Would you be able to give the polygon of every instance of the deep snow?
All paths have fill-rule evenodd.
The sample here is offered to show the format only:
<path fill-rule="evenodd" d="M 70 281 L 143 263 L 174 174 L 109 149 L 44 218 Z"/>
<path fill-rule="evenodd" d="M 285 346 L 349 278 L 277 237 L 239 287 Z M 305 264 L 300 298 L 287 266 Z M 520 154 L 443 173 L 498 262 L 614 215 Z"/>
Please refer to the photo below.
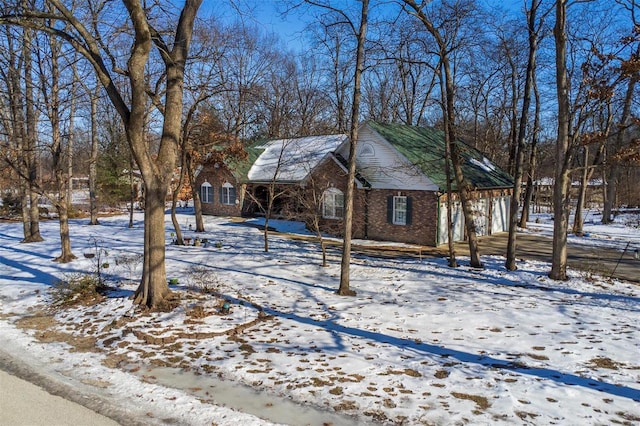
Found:
<path fill-rule="evenodd" d="M 271 235 L 269 254 L 263 251 L 261 231 L 226 218 L 206 217 L 208 247 L 167 245 L 167 274 L 180 280 L 172 289 L 181 297 L 181 305 L 170 312 L 149 314 L 136 309 L 128 297 L 136 287 L 142 250 L 142 215 L 137 215 L 134 229 L 127 228 L 128 216 L 103 217 L 99 226 L 88 226 L 85 219 L 71 222 L 73 248 L 79 259 L 63 266 L 50 261 L 60 252 L 56 221 L 41 223 L 45 243 L 21 245 L 21 224 L 0 222 L 0 348 L 54 379 L 62 380 L 82 392 L 95 395 L 139 422 L 201 425 L 222 424 L 267 424 L 261 412 L 251 415 L 219 405 L 214 388 L 203 390 L 203 376 L 244 384 L 274 397 L 263 405 L 271 407 L 286 399 L 343 417 L 302 419 L 282 408 L 276 421 L 293 424 L 319 424 L 354 417 L 358 423 L 449 424 L 601 424 L 640 422 L 640 287 L 572 270 L 566 283 L 548 280 L 549 264 L 521 261 L 516 272 L 504 271 L 502 258 L 483 256 L 486 269 L 448 268 L 444 259 L 383 259 L 354 255 L 351 270 L 351 286 L 358 294 L 353 298 L 336 296 L 339 276 L 339 253 L 331 252 L 329 267 L 321 268 L 318 244 Z M 51 284 L 70 275 L 95 271 L 96 260 L 83 258 L 83 253 L 95 252 L 94 240 L 102 250 L 107 282 L 118 288 L 102 304 L 58 310 L 52 319 L 48 312 Z M 611 228 L 588 223 L 589 244 L 639 242 L 639 230 L 619 222 Z M 183 377 L 194 377 L 194 384 L 174 384 L 182 390 L 165 386 L 167 367 L 187 370 Z M 194 217 L 184 213 L 179 220 L 186 230 Z M 231 304 L 229 315 L 218 311 L 223 300 Z M 170 219 L 167 215 L 167 243 L 172 239 Z M 530 230 L 548 227 L 543 219 Z M 80 337 L 90 337 L 88 346 Z"/>

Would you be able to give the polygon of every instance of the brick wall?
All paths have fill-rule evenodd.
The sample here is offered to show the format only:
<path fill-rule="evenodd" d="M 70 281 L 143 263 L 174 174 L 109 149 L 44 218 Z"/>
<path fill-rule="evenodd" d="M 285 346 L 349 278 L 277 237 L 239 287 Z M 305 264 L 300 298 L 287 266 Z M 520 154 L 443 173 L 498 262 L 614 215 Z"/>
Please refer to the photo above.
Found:
<path fill-rule="evenodd" d="M 436 192 L 420 191 L 370 190 L 366 197 L 368 201 L 368 218 L 367 235 L 369 239 L 401 242 L 432 246 L 436 245 L 438 199 Z M 388 196 L 405 196 L 411 199 L 411 214 L 410 223 L 403 226 L 387 222 L 387 212 Z M 359 210 L 364 208 L 364 204 Z"/>
<path fill-rule="evenodd" d="M 392 241 L 434 246 L 436 242 L 438 201 L 436 193 L 423 191 L 401 191 L 400 195 L 411 197 L 412 210 L 410 224 L 404 225 L 395 225 L 387 222 L 387 197 L 400 194 L 398 190 L 387 190 L 358 188 L 354 200 L 353 238 L 360 239 L 365 238 L 384 241 Z M 333 161 L 329 160 L 321 165 L 312 176 L 312 182 L 316 192 L 320 194 L 327 188 L 334 187 L 346 193 L 346 172 Z M 320 218 L 320 226 L 323 231 L 340 237 L 343 232 L 343 220 Z"/>
<path fill-rule="evenodd" d="M 202 213 L 207 215 L 226 216 L 240 216 L 242 202 L 232 205 L 227 205 L 220 203 L 220 193 L 221 187 L 225 182 L 229 182 L 235 187 L 237 199 L 242 200 L 242 194 L 243 190 L 242 185 L 238 184 L 233 176 L 226 166 L 222 165 L 216 167 L 212 164 L 206 164 L 196 178 L 196 188 L 201 195 L 201 186 L 205 181 L 212 185 L 213 192 L 213 196 L 210 203 L 202 202 Z"/>

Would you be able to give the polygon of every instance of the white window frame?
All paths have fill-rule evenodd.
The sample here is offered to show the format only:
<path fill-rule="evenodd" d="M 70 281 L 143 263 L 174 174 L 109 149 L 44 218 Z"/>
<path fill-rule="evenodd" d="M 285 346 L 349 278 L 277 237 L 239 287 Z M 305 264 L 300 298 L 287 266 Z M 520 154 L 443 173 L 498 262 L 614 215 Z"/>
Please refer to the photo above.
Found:
<path fill-rule="evenodd" d="M 343 192 L 336 188 L 330 188 L 325 191 L 323 195 L 322 208 L 322 217 L 328 219 L 344 219 L 344 196 Z"/>
<path fill-rule="evenodd" d="M 407 225 L 407 219 L 408 205 L 407 196 L 393 196 L 393 224 L 398 225 Z"/>
<path fill-rule="evenodd" d="M 206 181 L 202 183 L 200 192 L 201 202 L 204 203 L 208 204 L 213 202 L 213 188 L 211 184 L 207 181 Z"/>
<path fill-rule="evenodd" d="M 221 190 L 221 196 L 222 204 L 225 205 L 235 205 L 235 194 L 234 192 L 234 197 L 231 197 L 232 193 L 231 190 L 234 189 L 234 186 L 228 182 L 226 182 L 222 185 Z"/>

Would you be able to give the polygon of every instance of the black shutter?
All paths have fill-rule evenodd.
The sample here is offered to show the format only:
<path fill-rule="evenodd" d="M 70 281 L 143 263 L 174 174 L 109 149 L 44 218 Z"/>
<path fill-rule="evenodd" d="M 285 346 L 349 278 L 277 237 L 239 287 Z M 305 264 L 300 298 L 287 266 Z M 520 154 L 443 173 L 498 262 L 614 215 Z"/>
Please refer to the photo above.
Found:
<path fill-rule="evenodd" d="M 412 221 L 412 199 L 411 197 L 407 197 L 406 200 L 406 225 L 410 225 Z"/>
<path fill-rule="evenodd" d="M 235 202 L 237 197 L 236 193 L 236 189 L 235 187 L 231 187 L 230 190 L 230 201 L 229 199 L 230 204 L 235 205 Z"/>
<path fill-rule="evenodd" d="M 224 189 L 221 185 L 219 188 L 218 186 L 219 192 L 219 200 L 220 204 L 224 204 L 223 197 L 223 191 Z"/>
<path fill-rule="evenodd" d="M 388 196 L 387 199 L 387 223 L 392 224 L 393 224 L 393 201 L 394 197 L 392 196 Z"/>

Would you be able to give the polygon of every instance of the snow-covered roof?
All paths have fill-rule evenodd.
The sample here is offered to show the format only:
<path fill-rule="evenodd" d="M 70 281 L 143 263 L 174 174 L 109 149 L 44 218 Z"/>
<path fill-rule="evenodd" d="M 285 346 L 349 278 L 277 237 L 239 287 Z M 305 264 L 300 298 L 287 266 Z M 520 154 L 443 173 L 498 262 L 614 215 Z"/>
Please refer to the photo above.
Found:
<path fill-rule="evenodd" d="M 347 140 L 347 135 L 343 134 L 333 135 L 313 136 L 291 139 L 282 139 L 270 141 L 259 148 L 265 149 L 253 164 L 247 175 L 249 181 L 258 182 L 269 182 L 275 178 L 280 182 L 298 182 L 303 180 L 309 173 L 328 154 L 336 150 L 341 144 Z"/>

